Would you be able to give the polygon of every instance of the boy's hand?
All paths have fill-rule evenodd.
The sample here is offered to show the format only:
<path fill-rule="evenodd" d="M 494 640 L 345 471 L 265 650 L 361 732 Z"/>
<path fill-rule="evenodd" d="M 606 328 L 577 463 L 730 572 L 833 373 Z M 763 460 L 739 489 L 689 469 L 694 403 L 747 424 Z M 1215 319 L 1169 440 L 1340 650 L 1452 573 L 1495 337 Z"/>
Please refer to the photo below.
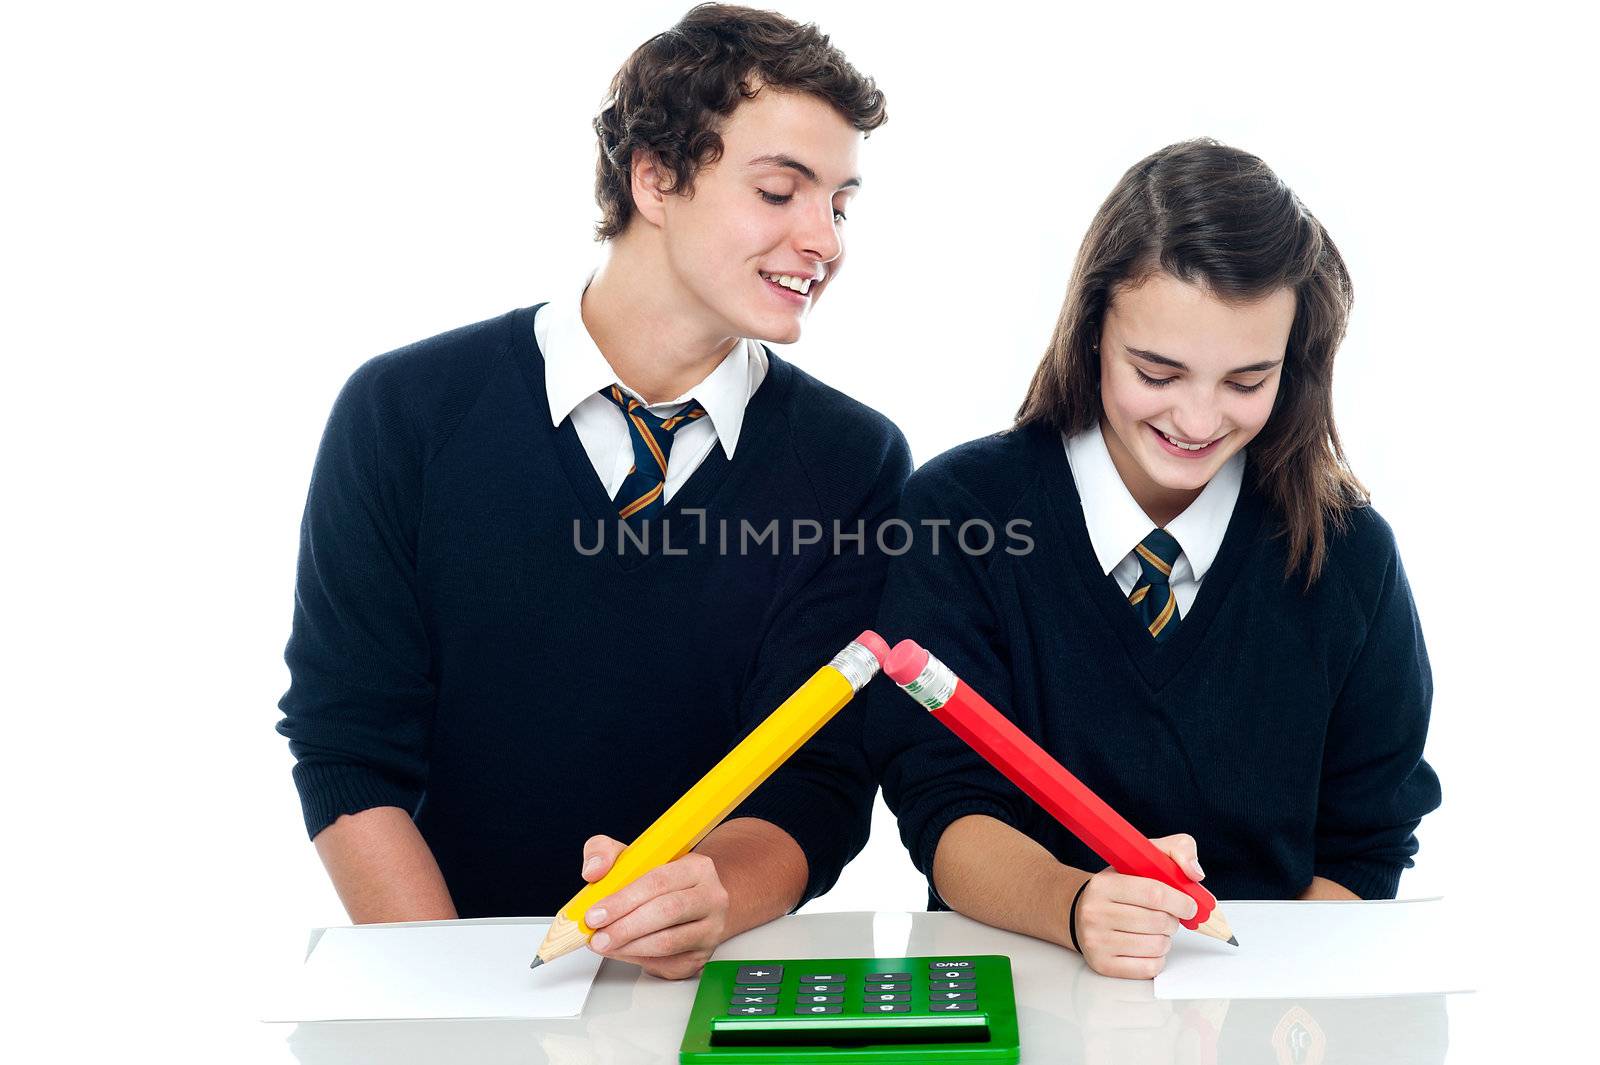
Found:
<path fill-rule="evenodd" d="M 583 918 L 596 933 L 588 945 L 594 953 L 639 965 L 650 975 L 668 979 L 683 979 L 697 975 L 722 941 L 730 902 L 711 859 L 702 854 L 691 853 L 647 873 L 631 884 L 595 903 Z M 607 836 L 596 835 L 585 843 L 582 877 L 592 883 L 604 877 L 626 845 Z"/>

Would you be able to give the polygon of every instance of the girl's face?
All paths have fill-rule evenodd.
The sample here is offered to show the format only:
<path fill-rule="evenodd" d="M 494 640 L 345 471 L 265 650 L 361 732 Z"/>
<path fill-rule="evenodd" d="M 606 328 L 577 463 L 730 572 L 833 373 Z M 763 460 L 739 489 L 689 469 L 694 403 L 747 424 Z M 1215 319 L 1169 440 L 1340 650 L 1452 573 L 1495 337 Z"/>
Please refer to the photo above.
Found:
<path fill-rule="evenodd" d="M 1134 287 L 1118 287 L 1111 297 L 1100 339 L 1103 433 L 1114 463 L 1133 496 L 1153 519 L 1163 525 L 1187 507 L 1229 458 L 1246 446 L 1261 430 L 1272 411 L 1296 306 L 1295 292 L 1287 286 L 1250 302 L 1224 302 L 1207 289 L 1158 271 Z"/>

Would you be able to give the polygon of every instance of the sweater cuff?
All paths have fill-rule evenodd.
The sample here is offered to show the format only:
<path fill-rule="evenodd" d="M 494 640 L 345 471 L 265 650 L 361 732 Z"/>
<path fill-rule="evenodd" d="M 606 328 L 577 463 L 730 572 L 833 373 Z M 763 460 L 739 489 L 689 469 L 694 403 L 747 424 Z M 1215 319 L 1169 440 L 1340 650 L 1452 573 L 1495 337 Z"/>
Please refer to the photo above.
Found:
<path fill-rule="evenodd" d="M 1352 861 L 1336 864 L 1320 864 L 1314 867 L 1315 875 L 1333 881 L 1365 900 L 1392 899 L 1396 897 L 1400 878 L 1404 866 L 1387 863 L 1367 861 Z"/>
<path fill-rule="evenodd" d="M 308 836 L 312 839 L 341 816 L 383 806 L 395 806 L 413 815 L 421 793 L 391 783 L 373 771 L 359 765 L 298 762 L 293 769 L 293 778 L 300 797 Z"/>

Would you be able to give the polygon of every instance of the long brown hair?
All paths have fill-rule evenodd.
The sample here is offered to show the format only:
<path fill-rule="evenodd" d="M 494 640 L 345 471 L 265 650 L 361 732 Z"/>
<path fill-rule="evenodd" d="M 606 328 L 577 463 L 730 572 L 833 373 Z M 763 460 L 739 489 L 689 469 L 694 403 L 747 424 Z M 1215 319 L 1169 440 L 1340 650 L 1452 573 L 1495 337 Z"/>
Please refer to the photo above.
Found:
<path fill-rule="evenodd" d="M 1308 589 L 1320 575 L 1326 560 L 1327 527 L 1342 528 L 1351 509 L 1368 504 L 1367 492 L 1348 467 L 1331 411 L 1333 357 L 1345 334 L 1353 293 L 1347 267 L 1324 227 L 1260 158 L 1206 138 L 1163 147 L 1128 170 L 1096 213 L 1080 249 L 1054 333 L 1017 416 L 1018 427 L 1041 421 L 1071 436 L 1098 424 L 1101 417 L 1099 340 L 1107 308 L 1118 287 L 1136 285 L 1156 270 L 1208 288 L 1223 300 L 1253 300 L 1287 285 L 1296 293 L 1296 308 L 1274 407 L 1262 431 L 1250 442 L 1248 471 L 1277 513 L 1289 546 L 1286 578 L 1304 566 Z"/>
<path fill-rule="evenodd" d="M 730 5 L 701 4 L 689 10 L 677 25 L 640 45 L 614 76 L 603 108 L 593 123 L 599 142 L 595 195 L 604 215 L 595 231 L 598 240 L 612 239 L 625 231 L 635 211 L 630 178 L 634 151 L 649 152 L 670 176 L 669 191 L 691 194 L 695 172 L 720 158 L 724 146 L 717 130 L 738 105 L 764 87 L 819 96 L 865 134 L 886 122 L 885 99 L 872 78 L 861 74 L 814 24 L 798 24 L 777 13 Z"/>

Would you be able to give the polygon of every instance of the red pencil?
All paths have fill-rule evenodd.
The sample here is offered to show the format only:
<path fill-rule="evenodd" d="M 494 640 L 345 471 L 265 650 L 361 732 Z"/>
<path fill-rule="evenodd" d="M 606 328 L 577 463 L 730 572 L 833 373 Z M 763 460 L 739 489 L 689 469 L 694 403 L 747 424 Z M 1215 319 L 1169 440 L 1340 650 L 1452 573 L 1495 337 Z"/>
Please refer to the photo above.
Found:
<path fill-rule="evenodd" d="M 1187 928 L 1238 945 L 1212 893 L 1191 878 L 1168 856 L 946 666 L 911 639 L 899 642 L 882 662 L 883 672 L 1120 873 L 1158 880 L 1193 898 L 1198 906 L 1194 917 L 1181 923 Z"/>

